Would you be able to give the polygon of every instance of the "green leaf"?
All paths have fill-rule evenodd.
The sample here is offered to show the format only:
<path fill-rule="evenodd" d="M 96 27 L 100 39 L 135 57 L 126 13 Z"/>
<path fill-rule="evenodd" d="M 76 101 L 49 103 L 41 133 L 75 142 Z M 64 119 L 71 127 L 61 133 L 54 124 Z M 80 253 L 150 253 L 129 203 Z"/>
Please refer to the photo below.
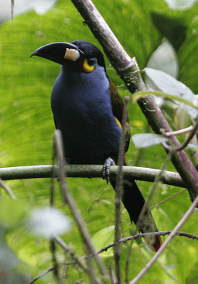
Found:
<path fill-rule="evenodd" d="M 95 246 L 97 250 L 99 250 L 103 248 L 108 245 L 114 241 L 114 226 L 111 226 L 104 228 L 99 231 L 96 233 L 94 235 L 92 239 L 93 243 Z M 111 248 L 101 254 L 104 257 L 112 257 L 113 255 L 113 249 Z"/>
<path fill-rule="evenodd" d="M 132 136 L 133 143 L 134 143 L 136 148 L 144 148 L 155 145 L 163 143 L 169 140 L 161 135 L 146 133 L 142 133 L 144 134 L 136 134 Z"/>

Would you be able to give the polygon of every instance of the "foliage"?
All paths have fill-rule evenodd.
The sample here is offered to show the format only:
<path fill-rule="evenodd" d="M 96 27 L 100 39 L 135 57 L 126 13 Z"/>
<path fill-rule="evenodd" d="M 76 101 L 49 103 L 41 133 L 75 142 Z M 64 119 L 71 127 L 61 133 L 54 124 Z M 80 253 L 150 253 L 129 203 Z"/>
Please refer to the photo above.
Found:
<path fill-rule="evenodd" d="M 44 15 L 38 15 L 32 11 L 14 18 L 13 22 L 8 22 L 1 25 L 0 30 L 1 41 L 0 46 L 0 68 L 1 72 L 0 105 L 0 119 L 1 125 L 0 148 L 1 166 L 8 166 L 40 164 L 50 164 L 52 153 L 52 136 L 54 128 L 49 99 L 50 94 L 53 83 L 59 71 L 59 67 L 55 64 L 30 57 L 31 53 L 38 47 L 50 42 L 61 41 L 71 41 L 77 39 L 87 40 L 99 45 L 70 1 L 59 0 L 55 7 Z M 197 79 L 197 69 L 198 56 L 196 52 L 198 43 L 197 35 L 198 29 L 197 21 L 198 3 L 189 9 L 181 11 L 170 10 L 165 2 L 161 0 L 135 0 L 131 1 L 123 0 L 102 0 L 94 2 L 130 55 L 135 56 L 141 68 L 145 67 L 150 57 L 159 44 L 164 36 L 171 42 L 177 53 L 179 65 L 179 80 L 183 82 L 196 93 L 198 89 Z M 27 180 L 9 182 L 17 197 L 25 203 L 18 203 L 14 206 L 5 203 L 5 209 L 7 216 L 0 215 L 0 226 L 5 229 L 8 244 L 22 262 L 28 265 L 32 275 L 37 275 L 51 266 L 51 258 L 48 241 L 31 235 L 27 230 L 22 229 L 18 221 L 21 212 L 26 216 L 32 209 L 49 205 L 49 197 L 50 180 Z M 79 207 L 94 240 L 99 245 L 104 246 L 112 241 L 109 231 L 114 222 L 113 190 L 101 180 L 91 180 L 72 179 L 68 181 L 70 190 Z M 145 277 L 142 283 L 190 283 L 196 273 L 198 243 L 193 241 L 176 237 L 160 259 Z M 159 230 L 165 230 L 172 229 L 190 205 L 187 193 L 183 193 L 153 210 L 153 214 L 157 222 Z M 146 263 L 152 254 L 142 241 L 134 245 L 128 279 L 132 279 Z M 166 155 L 159 145 L 143 150 L 140 162 L 141 166 L 160 168 Z M 130 103 L 129 110 L 133 134 L 137 133 L 146 132 L 147 124 L 137 105 Z M 80 257 L 84 254 L 79 233 L 73 224 L 72 230 L 63 236 L 66 243 L 72 247 Z M 179 189 L 159 184 L 153 203 L 157 203 Z M 85 276 L 75 268 L 68 266 L 64 273 L 68 283 L 73 283 Z M 106 59 L 108 72 L 118 87 L 120 92 L 123 96 L 129 94 Z M 135 226 L 131 226 L 126 212 L 122 209 L 122 235 L 127 237 Z M 198 234 L 196 215 L 195 213 L 184 226 L 183 230 L 191 233 Z M 139 156 L 139 151 L 131 145 L 128 154 L 128 164 L 134 164 Z M 57 186 L 56 207 L 69 215 L 69 210 L 62 203 L 58 187 Z M 124 274 L 128 245 L 123 245 L 122 256 L 122 269 Z M 36 283 L 55 283 L 51 273 Z M 146 197 L 150 184 L 144 182 L 138 182 Z M 69 260 L 59 248 L 58 257 L 60 261 Z M 112 257 L 110 253 L 104 256 L 104 262 L 112 264 Z M 8 228 L 4 225 L 5 220 L 9 224 Z M 13 221 L 13 211 L 17 213 Z M 169 164 L 169 169 L 173 169 L 173 165 Z M 104 242 L 100 240 L 103 233 Z M 5 196 L 1 196 L 3 201 Z"/>

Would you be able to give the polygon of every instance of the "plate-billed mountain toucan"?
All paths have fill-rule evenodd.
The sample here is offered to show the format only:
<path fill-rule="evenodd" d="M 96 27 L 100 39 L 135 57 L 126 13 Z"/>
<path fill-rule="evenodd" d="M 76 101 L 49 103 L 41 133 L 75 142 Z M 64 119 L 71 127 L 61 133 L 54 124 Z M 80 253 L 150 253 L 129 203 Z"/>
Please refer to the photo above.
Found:
<path fill-rule="evenodd" d="M 61 71 L 55 82 L 52 93 L 51 100 L 51 105 L 56 128 L 61 130 L 64 144 L 65 157 L 68 163 L 75 164 L 104 164 L 109 157 L 117 163 L 121 135 L 122 127 L 122 118 L 124 103 L 123 99 L 119 95 L 114 85 L 109 79 L 107 74 L 103 55 L 98 48 L 86 41 L 76 40 L 71 43 L 59 42 L 48 44 L 39 48 L 31 54 L 34 56 L 39 56 L 55 62 L 61 65 Z M 144 232 L 153 232 L 157 230 L 154 220 L 148 208 L 141 218 L 141 222 L 138 222 L 138 218 L 145 202 L 141 193 L 134 180 L 130 178 L 125 177 L 123 181 L 123 195 L 122 200 L 124 205 L 127 210 L 131 220 L 135 222 L 139 231 Z M 161 244 L 161 239 L 157 236 L 151 236 L 145 238 L 148 243 L 154 250 L 158 250 Z M 130 131 L 129 122 L 127 121 L 127 130 L 125 150 L 127 152 L 130 139 Z M 115 189 L 115 178 L 110 177 L 110 182 Z"/>

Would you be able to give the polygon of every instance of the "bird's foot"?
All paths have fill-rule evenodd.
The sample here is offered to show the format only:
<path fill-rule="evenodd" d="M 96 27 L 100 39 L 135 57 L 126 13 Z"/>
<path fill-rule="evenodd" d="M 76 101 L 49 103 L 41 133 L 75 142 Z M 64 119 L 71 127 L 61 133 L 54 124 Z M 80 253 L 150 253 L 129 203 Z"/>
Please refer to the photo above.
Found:
<path fill-rule="evenodd" d="M 106 159 L 104 164 L 103 166 L 103 170 L 102 175 L 103 179 L 105 179 L 107 183 L 107 185 L 110 179 L 110 167 L 111 165 L 115 165 L 115 163 L 113 159 L 109 157 L 109 158 Z"/>

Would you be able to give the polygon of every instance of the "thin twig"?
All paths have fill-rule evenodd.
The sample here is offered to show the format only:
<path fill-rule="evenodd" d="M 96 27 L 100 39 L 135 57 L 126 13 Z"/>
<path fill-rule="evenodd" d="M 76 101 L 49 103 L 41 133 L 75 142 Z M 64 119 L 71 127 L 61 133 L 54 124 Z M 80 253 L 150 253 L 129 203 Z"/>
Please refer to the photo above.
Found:
<path fill-rule="evenodd" d="M 73 199 L 69 193 L 66 183 L 65 178 L 65 172 L 64 165 L 65 165 L 63 149 L 61 133 L 60 130 L 56 130 L 55 133 L 55 138 L 57 155 L 59 163 L 59 180 L 61 187 L 63 196 L 63 200 L 67 203 L 70 208 L 70 209 L 75 220 L 82 237 L 87 248 L 91 254 L 95 255 L 95 260 L 102 274 L 105 278 L 105 279 L 108 278 L 108 275 L 100 257 L 97 256 L 96 253 L 95 247 L 93 245 L 85 224 L 83 220 L 80 215 L 79 211 L 77 208 Z M 97 280 L 94 281 L 97 283 Z"/>
<path fill-rule="evenodd" d="M 169 132 L 165 132 L 163 128 L 161 131 L 162 135 L 166 137 L 174 136 L 175 135 L 179 135 L 190 132 L 192 131 L 194 127 L 191 125 L 191 126 L 181 129 L 174 131 Z"/>
<path fill-rule="evenodd" d="M 135 239 L 143 238 L 147 236 L 164 236 L 169 235 L 173 232 L 171 231 L 161 231 L 157 232 L 141 233 L 140 233 L 127 237 L 123 238 L 119 240 L 120 243 L 124 243 L 128 241 L 137 240 Z M 176 236 L 184 237 L 196 240 L 198 240 L 198 236 L 189 233 L 183 232 L 178 232 L 177 231 Z M 115 243 L 112 243 L 97 251 L 98 254 L 102 253 L 115 246 Z"/>
<path fill-rule="evenodd" d="M 188 138 L 185 140 L 183 144 L 178 147 L 177 146 L 176 148 L 174 144 L 170 145 L 167 144 L 169 143 L 164 142 L 163 145 L 168 151 L 172 151 L 172 156 L 175 152 L 179 152 L 185 149 L 193 138 L 196 133 L 198 129 L 198 118 L 196 119 L 196 123 L 192 128 L 191 133 L 190 133 Z M 165 134 L 166 132 L 162 130 L 161 129 L 161 133 L 166 136 Z M 170 137 L 173 135 L 168 136 Z"/>
<path fill-rule="evenodd" d="M 166 248 L 167 246 L 170 242 L 177 234 L 178 231 L 187 220 L 192 214 L 198 203 L 198 196 L 197 196 L 191 205 L 182 218 L 177 224 L 166 240 L 160 248 L 153 257 L 140 272 L 130 283 L 131 284 L 136 284 L 147 272 L 156 261 Z"/>
<path fill-rule="evenodd" d="M 110 278 L 112 282 L 112 284 L 117 284 L 118 282 L 116 278 L 115 272 L 114 271 L 111 265 L 109 269 L 110 274 Z"/>
<path fill-rule="evenodd" d="M 71 250 L 71 248 L 66 245 L 66 244 L 60 237 L 56 236 L 54 238 L 57 243 L 62 247 L 64 251 L 68 253 L 70 256 L 81 269 L 83 269 L 84 272 L 88 274 L 88 269 L 85 265 L 81 260 L 81 259 L 77 257 L 75 253 Z"/>
<path fill-rule="evenodd" d="M 176 149 L 177 152 L 184 150 L 188 145 L 196 133 L 198 129 L 198 119 L 197 117 L 196 122 L 191 133 L 190 133 L 188 138 L 184 142 L 181 146 Z"/>
<path fill-rule="evenodd" d="M 182 193 L 186 192 L 186 189 L 184 189 L 182 190 L 177 192 L 171 195 L 157 203 L 150 207 L 152 208 L 149 209 L 153 210 L 152 209 L 160 207 L 161 205 L 174 198 Z"/>
<path fill-rule="evenodd" d="M 0 185 L 5 191 L 12 199 L 16 200 L 16 196 L 15 195 L 12 191 L 1 179 L 0 177 Z"/>
<path fill-rule="evenodd" d="M 114 237 L 115 243 L 114 251 L 115 267 L 116 275 L 118 283 L 121 284 L 122 282 L 121 272 L 120 265 L 120 246 L 119 242 L 121 234 L 120 230 L 121 214 L 120 215 L 121 202 L 123 191 L 123 172 L 122 170 L 124 162 L 125 147 L 126 133 L 126 126 L 128 111 L 128 107 L 129 97 L 125 97 L 125 103 L 123 111 L 122 124 L 122 133 L 120 141 L 120 146 L 118 156 L 118 163 L 117 161 L 118 167 L 118 173 L 116 177 L 115 196 L 115 233 Z"/>
<path fill-rule="evenodd" d="M 46 270 L 39 275 L 32 279 L 29 283 L 30 284 L 32 284 L 38 280 L 42 278 L 50 272 L 54 270 L 56 268 L 54 267 L 50 267 L 50 268 Z"/>
<path fill-rule="evenodd" d="M 52 255 L 52 259 L 54 270 L 53 269 L 54 276 L 56 280 L 57 283 L 60 284 L 62 283 L 60 276 L 59 266 L 56 253 L 56 244 L 54 239 L 51 239 L 50 242 L 50 250 Z"/>

